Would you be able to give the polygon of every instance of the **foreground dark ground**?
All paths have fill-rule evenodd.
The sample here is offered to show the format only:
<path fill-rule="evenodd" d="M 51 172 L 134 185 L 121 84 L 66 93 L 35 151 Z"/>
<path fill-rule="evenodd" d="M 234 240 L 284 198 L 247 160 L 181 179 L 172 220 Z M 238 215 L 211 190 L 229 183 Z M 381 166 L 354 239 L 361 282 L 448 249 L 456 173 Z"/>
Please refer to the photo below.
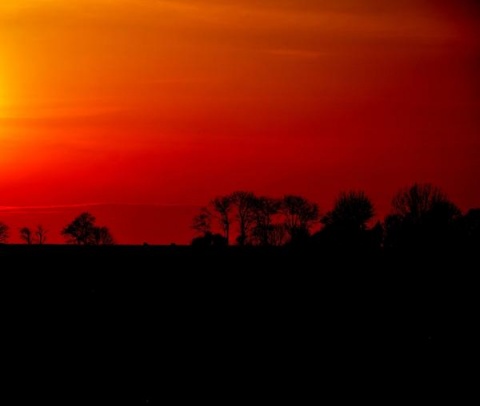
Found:
<path fill-rule="evenodd" d="M 173 390 L 180 401 L 187 394 L 219 396 L 220 387 L 242 396 L 256 386 L 266 389 L 272 379 L 286 394 L 294 381 L 305 386 L 291 394 L 296 399 L 321 382 L 327 386 L 346 381 L 348 376 L 364 376 L 374 370 L 379 376 L 406 368 L 405 375 L 420 382 L 433 373 L 447 373 L 446 361 L 468 361 L 469 348 L 477 345 L 478 304 L 478 259 L 473 252 L 435 252 L 419 254 L 392 253 L 322 252 L 316 249 L 243 249 L 236 247 L 203 250 L 190 247 L 123 246 L 103 247 L 47 246 L 9 246 L 0 246 L 4 353 L 12 381 L 31 382 L 23 392 L 36 399 L 54 399 L 66 392 L 70 403 L 77 400 L 84 404 L 125 402 L 129 404 L 153 403 Z"/>

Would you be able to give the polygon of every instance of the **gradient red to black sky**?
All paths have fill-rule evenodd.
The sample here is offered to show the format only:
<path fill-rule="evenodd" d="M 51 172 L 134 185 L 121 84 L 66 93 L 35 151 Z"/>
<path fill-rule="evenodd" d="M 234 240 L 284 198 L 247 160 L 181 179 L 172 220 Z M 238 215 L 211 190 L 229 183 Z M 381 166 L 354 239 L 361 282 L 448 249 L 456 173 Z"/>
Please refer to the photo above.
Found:
<path fill-rule="evenodd" d="M 474 0 L 295 0 L 257 1 L 187 0 L 2 0 L 0 7 L 0 220 L 12 226 L 12 242 L 19 226 L 43 223 L 50 231 L 50 242 L 60 242 L 59 228 L 86 207 L 124 243 L 187 243 L 192 236 L 189 224 L 195 209 L 215 196 L 240 189 L 278 196 L 287 193 L 301 194 L 318 202 L 324 211 L 330 208 L 341 190 L 362 189 L 373 199 L 380 217 L 387 212 L 391 198 L 398 189 L 417 181 L 438 184 L 463 210 L 480 206 L 480 5 Z"/>

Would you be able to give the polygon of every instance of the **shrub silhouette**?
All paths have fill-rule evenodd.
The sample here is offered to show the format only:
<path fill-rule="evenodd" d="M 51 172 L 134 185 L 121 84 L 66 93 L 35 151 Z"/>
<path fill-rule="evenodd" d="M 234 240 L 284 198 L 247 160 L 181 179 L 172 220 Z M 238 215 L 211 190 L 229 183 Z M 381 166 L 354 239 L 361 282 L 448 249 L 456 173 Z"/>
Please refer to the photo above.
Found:
<path fill-rule="evenodd" d="M 374 207 L 371 201 L 363 191 L 350 191 L 340 193 L 334 204 L 334 208 L 322 217 L 321 222 L 325 227 L 315 236 L 316 241 L 331 249 L 342 249 L 369 250 L 380 247 L 383 230 L 379 224 L 372 230 L 367 230 L 367 225 L 374 215 Z"/>

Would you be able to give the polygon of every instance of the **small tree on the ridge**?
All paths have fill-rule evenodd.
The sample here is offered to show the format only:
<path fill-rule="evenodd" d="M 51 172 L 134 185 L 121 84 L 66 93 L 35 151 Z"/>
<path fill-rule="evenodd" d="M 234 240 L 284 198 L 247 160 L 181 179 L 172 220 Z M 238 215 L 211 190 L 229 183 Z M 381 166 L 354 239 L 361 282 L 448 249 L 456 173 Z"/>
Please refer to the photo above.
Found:
<path fill-rule="evenodd" d="M 40 223 L 35 230 L 34 235 L 34 239 L 37 244 L 42 245 L 47 241 L 47 234 L 48 230 L 46 230 Z"/>
<path fill-rule="evenodd" d="M 31 245 L 33 242 L 33 234 L 30 228 L 28 227 L 22 227 L 20 230 L 20 239 L 26 243 L 26 244 Z"/>
<path fill-rule="evenodd" d="M 108 228 L 104 226 L 99 227 L 95 226 L 93 229 L 92 244 L 95 245 L 114 245 L 115 243 L 114 239 L 110 232 Z"/>
<path fill-rule="evenodd" d="M 88 212 L 84 212 L 78 216 L 62 230 L 61 234 L 67 239 L 67 242 L 78 245 L 110 245 L 114 244 L 114 240 L 108 228 L 106 227 L 99 227 L 95 225 L 96 218 Z"/>
<path fill-rule="evenodd" d="M 36 244 L 41 245 L 46 242 L 46 238 L 47 231 L 42 225 L 38 225 L 34 231 L 30 228 L 25 226 L 21 228 L 19 232 L 20 234 L 20 239 L 29 245 Z"/>
<path fill-rule="evenodd" d="M 96 219 L 93 215 L 87 212 L 83 212 L 78 216 L 62 230 L 61 234 L 66 238 L 67 238 L 67 242 L 78 245 L 87 245 L 92 243 L 93 230 L 95 226 L 94 224 Z"/>

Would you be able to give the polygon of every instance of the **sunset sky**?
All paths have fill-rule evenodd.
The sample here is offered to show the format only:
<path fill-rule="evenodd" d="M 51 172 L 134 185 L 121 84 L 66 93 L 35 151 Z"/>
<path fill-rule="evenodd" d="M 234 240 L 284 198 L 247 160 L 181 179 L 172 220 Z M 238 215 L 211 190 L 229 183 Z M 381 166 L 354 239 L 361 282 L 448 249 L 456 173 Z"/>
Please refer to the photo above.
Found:
<path fill-rule="evenodd" d="M 341 190 L 362 189 L 372 198 L 381 217 L 386 213 L 395 191 L 416 181 L 438 184 L 462 210 L 480 206 L 480 5 L 475 0 L 229 0 L 1 0 L 0 5 L 0 220 L 10 225 L 15 242 L 18 226 L 44 224 L 50 231 L 49 242 L 60 242 L 59 228 L 86 207 L 123 243 L 187 243 L 193 234 L 189 228 L 192 212 L 215 196 L 241 189 L 277 196 L 287 193 L 300 194 L 318 202 L 322 211 L 329 210 Z"/>

